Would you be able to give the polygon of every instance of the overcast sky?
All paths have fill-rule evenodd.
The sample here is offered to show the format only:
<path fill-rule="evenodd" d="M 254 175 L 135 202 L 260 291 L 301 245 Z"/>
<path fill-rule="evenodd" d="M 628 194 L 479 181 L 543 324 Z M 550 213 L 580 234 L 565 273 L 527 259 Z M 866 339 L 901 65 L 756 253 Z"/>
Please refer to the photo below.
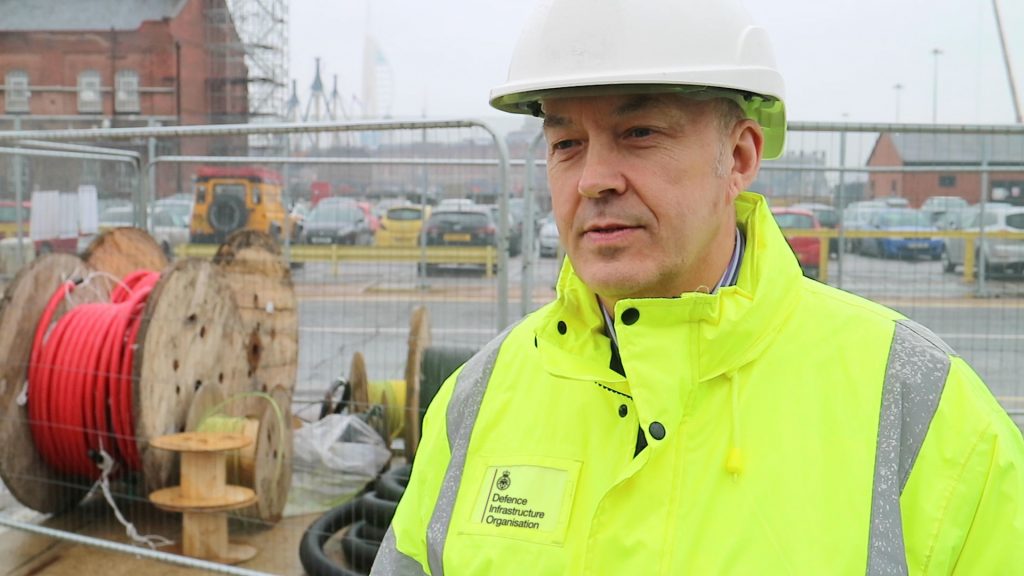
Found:
<path fill-rule="evenodd" d="M 932 122 L 934 47 L 944 51 L 938 58 L 938 121 L 944 123 L 1013 123 L 1013 108 L 990 0 L 746 0 L 746 6 L 772 37 L 779 66 L 787 83 L 787 106 L 791 120 L 888 122 L 898 120 L 905 122 Z M 353 96 L 361 96 L 363 39 L 367 29 L 376 39 L 393 73 L 394 93 L 391 112 L 394 117 L 492 117 L 497 114 L 487 106 L 488 90 L 504 81 L 510 56 L 527 11 L 528 1 L 463 0 L 291 0 L 290 74 L 298 83 L 300 100 L 305 108 L 313 75 L 315 57 L 321 57 L 324 82 L 329 93 L 334 75 L 351 111 Z M 1019 91 L 1024 89 L 1024 0 L 999 0 Z M 894 89 L 897 82 L 905 87 L 901 92 Z"/>

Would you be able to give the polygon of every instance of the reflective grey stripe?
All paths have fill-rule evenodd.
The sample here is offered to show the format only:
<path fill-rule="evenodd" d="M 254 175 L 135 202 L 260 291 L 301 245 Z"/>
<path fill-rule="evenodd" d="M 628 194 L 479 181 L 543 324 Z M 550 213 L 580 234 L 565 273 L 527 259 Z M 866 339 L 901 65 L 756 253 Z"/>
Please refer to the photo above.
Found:
<path fill-rule="evenodd" d="M 448 407 L 446 417 L 448 441 L 451 454 L 449 462 L 426 534 L 427 554 L 432 576 L 443 576 L 443 551 L 463 472 L 472 431 L 501 345 L 515 325 L 512 325 L 490 342 L 467 362 L 458 376 Z"/>
<path fill-rule="evenodd" d="M 392 528 L 389 527 L 379 549 L 370 573 L 371 576 L 427 576 L 419 563 L 412 558 L 397 550 L 395 537 Z"/>
<path fill-rule="evenodd" d="M 900 509 L 900 498 L 939 402 L 949 370 L 951 349 L 924 327 L 906 319 L 896 324 L 883 387 L 877 444 L 868 554 L 867 571 L 868 576 L 908 575 Z"/>

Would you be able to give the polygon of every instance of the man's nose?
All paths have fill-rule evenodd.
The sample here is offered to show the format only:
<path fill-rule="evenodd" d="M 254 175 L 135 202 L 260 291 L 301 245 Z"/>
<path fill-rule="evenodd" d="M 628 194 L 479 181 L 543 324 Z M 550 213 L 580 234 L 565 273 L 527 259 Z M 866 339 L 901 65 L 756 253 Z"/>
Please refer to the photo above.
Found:
<path fill-rule="evenodd" d="M 621 170 L 620 160 L 614 146 L 606 144 L 592 142 L 587 147 L 584 165 L 578 184 L 578 194 L 588 198 L 596 198 L 610 194 L 622 194 L 626 188 L 626 180 Z"/>

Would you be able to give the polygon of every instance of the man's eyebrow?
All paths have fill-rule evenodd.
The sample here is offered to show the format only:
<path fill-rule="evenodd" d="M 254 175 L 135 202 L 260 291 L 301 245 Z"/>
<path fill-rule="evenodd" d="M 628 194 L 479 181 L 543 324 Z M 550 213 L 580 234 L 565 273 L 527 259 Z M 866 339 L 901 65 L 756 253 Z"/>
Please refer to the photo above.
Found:
<path fill-rule="evenodd" d="M 567 117 L 553 114 L 546 114 L 544 115 L 542 128 L 546 129 L 564 127 L 570 125 L 571 121 Z"/>
<path fill-rule="evenodd" d="M 640 112 L 661 106 L 664 100 L 654 95 L 643 94 L 631 97 L 612 111 L 612 117 L 623 117 Z M 573 124 L 572 120 L 568 117 L 555 114 L 545 114 L 543 121 L 543 129 L 567 127 Z"/>

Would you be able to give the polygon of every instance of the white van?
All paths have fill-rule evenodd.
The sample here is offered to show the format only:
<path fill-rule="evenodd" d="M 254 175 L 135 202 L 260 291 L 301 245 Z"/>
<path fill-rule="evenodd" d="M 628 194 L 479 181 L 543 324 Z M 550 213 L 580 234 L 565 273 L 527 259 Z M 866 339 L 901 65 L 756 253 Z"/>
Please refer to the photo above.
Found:
<path fill-rule="evenodd" d="M 74 192 L 48 191 L 34 191 L 31 198 L 30 236 L 35 246 L 36 253 L 41 254 L 55 252 L 76 253 L 81 251 L 98 232 L 98 200 L 96 186 L 84 185 Z"/>

